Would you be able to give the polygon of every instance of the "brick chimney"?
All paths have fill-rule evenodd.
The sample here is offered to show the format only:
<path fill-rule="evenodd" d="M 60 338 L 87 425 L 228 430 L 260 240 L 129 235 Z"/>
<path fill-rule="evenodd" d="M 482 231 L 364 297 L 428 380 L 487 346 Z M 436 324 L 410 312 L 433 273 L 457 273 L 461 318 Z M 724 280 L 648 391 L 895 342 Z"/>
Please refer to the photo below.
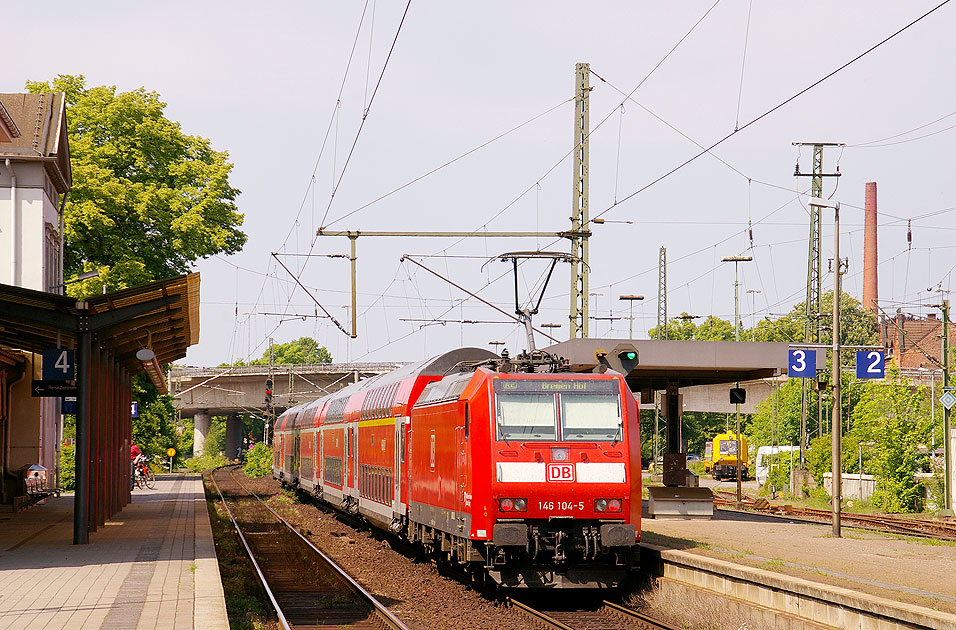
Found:
<path fill-rule="evenodd" d="M 877 182 L 867 182 L 865 186 L 865 213 L 863 277 L 863 307 L 876 313 L 878 311 L 876 304 L 878 300 L 877 249 Z"/>

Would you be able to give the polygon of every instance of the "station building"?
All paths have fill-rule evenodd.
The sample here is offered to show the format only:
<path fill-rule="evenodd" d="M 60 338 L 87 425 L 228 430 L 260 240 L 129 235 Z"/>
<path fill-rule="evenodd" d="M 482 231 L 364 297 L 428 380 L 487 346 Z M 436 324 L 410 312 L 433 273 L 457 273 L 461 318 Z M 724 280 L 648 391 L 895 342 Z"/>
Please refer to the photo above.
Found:
<path fill-rule="evenodd" d="M 62 208 L 72 184 L 64 93 L 40 94 L 0 94 L 0 284 L 56 294 L 62 294 L 63 273 L 64 231 Z M 22 467 L 38 464 L 45 468 L 51 485 L 56 484 L 61 436 L 60 398 L 32 397 L 31 380 L 40 378 L 40 362 L 37 354 L 0 342 L 0 504 L 12 504 Z"/>

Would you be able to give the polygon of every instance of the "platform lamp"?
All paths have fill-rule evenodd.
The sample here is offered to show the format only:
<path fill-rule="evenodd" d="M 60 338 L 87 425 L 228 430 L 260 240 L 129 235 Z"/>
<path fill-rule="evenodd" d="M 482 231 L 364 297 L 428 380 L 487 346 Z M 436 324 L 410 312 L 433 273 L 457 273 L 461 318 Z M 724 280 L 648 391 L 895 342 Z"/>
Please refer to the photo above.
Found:
<path fill-rule="evenodd" d="M 733 262 L 735 269 L 735 281 L 734 285 L 735 305 L 734 325 L 735 337 L 735 341 L 740 341 L 739 300 L 739 263 L 744 262 L 749 262 L 753 260 L 753 256 L 726 256 L 721 259 L 721 262 Z M 737 456 L 736 477 L 737 485 L 736 500 L 738 509 L 742 508 L 742 473 L 741 469 L 742 459 L 742 447 L 740 435 L 740 415 L 739 402 L 735 403 L 736 415 L 736 444 Z M 740 385 L 738 380 L 735 384 L 735 390 L 740 390 Z"/>
<path fill-rule="evenodd" d="M 628 301 L 630 306 L 629 315 L 629 339 L 633 339 L 633 305 L 634 301 L 640 301 L 644 300 L 644 295 L 637 295 L 629 294 L 627 295 L 622 295 L 618 298 L 623 301 Z"/>

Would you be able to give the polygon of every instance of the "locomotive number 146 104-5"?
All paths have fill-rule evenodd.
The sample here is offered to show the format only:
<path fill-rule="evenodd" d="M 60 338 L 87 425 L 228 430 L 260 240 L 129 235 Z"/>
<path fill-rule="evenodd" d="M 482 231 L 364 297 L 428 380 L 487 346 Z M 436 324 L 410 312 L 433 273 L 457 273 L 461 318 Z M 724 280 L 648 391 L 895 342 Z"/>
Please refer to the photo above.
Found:
<path fill-rule="evenodd" d="M 567 511 L 584 510 L 584 501 L 579 501 L 575 502 L 571 501 L 538 501 L 538 509 L 546 511 Z"/>

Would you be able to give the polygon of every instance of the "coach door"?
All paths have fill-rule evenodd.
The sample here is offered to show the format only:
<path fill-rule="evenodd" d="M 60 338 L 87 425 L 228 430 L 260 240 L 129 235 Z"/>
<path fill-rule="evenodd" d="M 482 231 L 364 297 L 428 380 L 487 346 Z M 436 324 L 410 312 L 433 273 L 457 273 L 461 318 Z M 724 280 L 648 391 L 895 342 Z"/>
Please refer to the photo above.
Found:
<path fill-rule="evenodd" d="M 394 452 L 393 497 L 393 511 L 399 514 L 404 514 L 405 497 L 402 494 L 402 478 L 404 473 L 405 463 L 405 425 L 406 419 L 398 416 L 395 421 Z"/>
<path fill-rule="evenodd" d="M 459 532 L 464 532 L 466 527 L 465 514 L 469 508 L 465 499 L 465 494 L 467 486 L 467 441 L 469 428 L 469 408 L 466 402 L 464 406 L 465 414 L 465 421 L 464 426 L 456 427 L 455 432 L 456 462 L 456 519 Z"/>
<path fill-rule="evenodd" d="M 348 429 L 348 459 L 349 463 L 348 478 L 347 485 L 353 491 L 349 494 L 357 495 L 356 489 L 357 485 L 358 457 L 358 445 L 356 439 L 356 427 L 351 425 Z"/>

